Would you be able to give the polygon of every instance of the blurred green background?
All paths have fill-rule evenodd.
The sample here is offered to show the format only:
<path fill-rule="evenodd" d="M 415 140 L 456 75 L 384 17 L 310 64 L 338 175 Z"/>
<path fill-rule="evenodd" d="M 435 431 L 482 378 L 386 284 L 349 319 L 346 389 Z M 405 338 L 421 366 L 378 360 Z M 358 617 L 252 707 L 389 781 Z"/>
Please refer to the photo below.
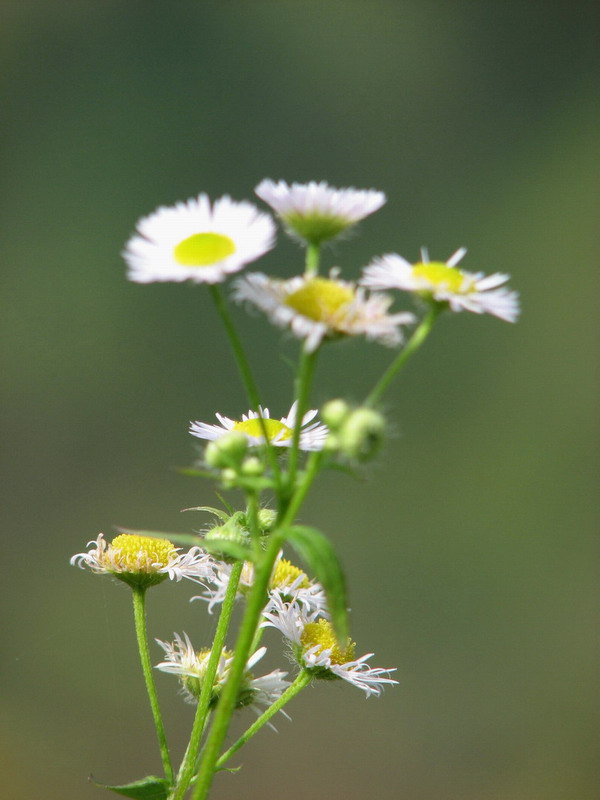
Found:
<path fill-rule="evenodd" d="M 369 701 L 349 685 L 318 685 L 289 707 L 293 722 L 280 718 L 278 735 L 266 729 L 242 753 L 240 774 L 218 776 L 213 798 L 472 800 L 591 800 L 597 796 L 597 737 L 595 544 L 597 444 L 595 335 L 598 251 L 591 236 L 597 187 L 594 22 L 592 2 L 235 2 L 84 2 L 4 2 L 0 28 L 2 91 L 2 339 L 3 517 L 2 795 L 12 800 L 101 798 L 86 776 L 118 783 L 161 769 L 137 664 L 127 589 L 68 567 L 69 556 L 114 524 L 182 531 L 203 526 L 205 518 L 178 513 L 186 506 L 216 503 L 210 486 L 174 472 L 197 457 L 187 422 L 247 409 L 228 349 L 207 294 L 200 286 L 128 284 L 119 253 L 141 214 L 202 192 L 248 199 L 262 177 L 381 188 L 389 203 L 361 226 L 360 235 L 326 252 L 324 262 L 354 278 L 373 255 L 394 250 L 413 260 L 422 244 L 443 260 L 461 245 L 469 246 L 466 269 L 509 272 L 522 297 L 523 318 L 516 326 L 467 314 L 446 318 L 386 398 L 393 434 L 383 455 L 359 483 L 332 473 L 318 485 L 301 516 L 330 534 L 342 556 L 350 586 L 353 632 L 360 652 L 375 651 L 374 665 L 397 666 L 400 685 Z M 354 341 L 326 352 L 320 365 L 314 405 L 343 391 L 353 400 L 362 398 L 391 357 L 385 348 Z M 286 356 L 297 352 L 261 319 L 235 311 L 268 403 L 277 417 L 288 411 L 291 389 Z M 167 585 L 149 596 L 150 633 L 163 638 L 183 629 L 208 643 L 215 621 L 189 600 L 192 585 Z M 157 676 L 169 729 L 179 753 L 192 719 L 170 676 Z M 286 277 L 300 269 L 301 251 L 283 238 L 259 268 Z"/>

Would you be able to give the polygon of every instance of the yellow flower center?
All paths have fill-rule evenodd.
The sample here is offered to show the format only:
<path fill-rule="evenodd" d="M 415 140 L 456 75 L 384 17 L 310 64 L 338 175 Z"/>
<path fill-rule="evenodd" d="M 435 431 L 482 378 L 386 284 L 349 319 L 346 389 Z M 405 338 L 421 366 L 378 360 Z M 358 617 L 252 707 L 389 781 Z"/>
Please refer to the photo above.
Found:
<path fill-rule="evenodd" d="M 304 316 L 318 322 L 324 322 L 330 325 L 335 325 L 336 320 L 342 318 L 345 307 L 353 301 L 355 296 L 351 289 L 334 280 L 318 277 L 307 280 L 302 287 L 288 295 L 284 302 Z"/>
<path fill-rule="evenodd" d="M 272 589 L 289 586 L 302 575 L 303 577 L 302 581 L 298 584 L 297 588 L 306 589 L 310 587 L 310 583 L 304 572 L 292 564 L 289 560 L 281 559 L 276 565 L 271 578 L 270 585 Z"/>
<path fill-rule="evenodd" d="M 176 261 L 183 266 L 198 267 L 211 266 L 222 261 L 235 252 L 236 248 L 234 242 L 228 237 L 221 234 L 207 232 L 194 234 L 183 240 L 174 247 L 173 254 Z"/>
<path fill-rule="evenodd" d="M 293 430 L 280 421 L 272 419 L 263 419 L 264 425 L 269 441 L 271 441 L 278 436 L 278 441 L 284 441 L 291 440 L 293 436 Z M 239 431 L 249 436 L 262 439 L 263 437 L 263 429 L 259 417 L 251 419 L 240 421 L 234 423 L 233 430 Z"/>
<path fill-rule="evenodd" d="M 432 262 L 428 263 L 418 263 L 414 265 L 412 271 L 414 277 L 426 279 L 434 288 L 445 288 L 452 292 L 459 292 L 463 286 L 464 276 L 458 269 L 441 262 Z"/>
<path fill-rule="evenodd" d="M 155 572 L 169 563 L 177 554 L 173 544 L 167 540 L 128 534 L 121 534 L 115 538 L 109 546 L 106 556 L 111 560 L 113 566 L 122 572 Z"/>
<path fill-rule="evenodd" d="M 339 645 L 332 626 L 330 622 L 324 619 L 319 619 L 318 621 L 307 623 L 304 628 L 301 638 L 301 643 L 304 649 L 307 650 L 319 644 L 319 653 L 326 649 L 331 650 L 331 663 L 340 665 L 353 660 L 355 649 L 355 644 L 348 638 L 346 646 L 342 649 Z"/>

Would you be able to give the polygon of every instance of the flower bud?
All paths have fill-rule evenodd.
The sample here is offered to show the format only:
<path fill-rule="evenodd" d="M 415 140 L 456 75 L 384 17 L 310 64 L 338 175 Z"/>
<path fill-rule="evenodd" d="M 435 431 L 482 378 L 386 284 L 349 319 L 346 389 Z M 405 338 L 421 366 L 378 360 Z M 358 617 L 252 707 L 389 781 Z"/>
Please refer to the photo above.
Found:
<path fill-rule="evenodd" d="M 277 514 L 273 509 L 263 508 L 258 511 L 258 523 L 261 533 L 265 534 L 271 531 L 277 518 Z"/>
<path fill-rule="evenodd" d="M 262 462 L 259 458 L 253 456 L 246 459 L 241 466 L 241 472 L 246 477 L 260 477 L 264 471 L 264 466 Z"/>
<path fill-rule="evenodd" d="M 239 468 L 245 456 L 248 449 L 248 441 L 245 435 L 236 431 L 232 431 L 211 442 L 207 446 L 205 452 L 205 460 L 208 465 L 216 469 L 232 468 L 233 469 Z"/>
<path fill-rule="evenodd" d="M 351 459 L 362 462 L 367 461 L 375 456 L 383 444 L 385 429 L 385 419 L 381 414 L 369 408 L 359 408 L 351 413 L 339 432 L 339 443 L 340 451 Z"/>
<path fill-rule="evenodd" d="M 337 431 L 347 419 L 350 414 L 350 409 L 346 401 L 339 399 L 334 399 L 326 403 L 321 412 L 321 417 L 331 431 Z"/>

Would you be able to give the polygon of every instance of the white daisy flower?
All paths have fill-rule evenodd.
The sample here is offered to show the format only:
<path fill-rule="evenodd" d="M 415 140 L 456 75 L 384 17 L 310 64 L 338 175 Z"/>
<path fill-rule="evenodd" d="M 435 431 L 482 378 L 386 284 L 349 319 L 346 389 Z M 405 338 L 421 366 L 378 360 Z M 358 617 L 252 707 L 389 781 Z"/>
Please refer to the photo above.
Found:
<path fill-rule="evenodd" d="M 260 417 L 264 423 L 270 444 L 280 447 L 289 447 L 292 443 L 296 419 L 297 402 L 294 402 L 287 416 L 279 420 L 270 418 L 269 408 L 259 407 L 259 412 L 249 410 L 239 422 L 217 413 L 216 417 L 221 425 L 212 425 L 197 421 L 190 423 L 190 433 L 199 438 L 210 440 L 216 440 L 233 430 L 243 433 L 251 446 L 259 446 L 265 443 Z M 309 424 L 317 414 L 317 410 L 310 410 L 303 415 L 299 446 L 301 450 L 310 451 L 321 450 L 328 435 L 327 427 L 317 422 Z"/>
<path fill-rule="evenodd" d="M 519 313 L 518 294 L 503 286 L 509 279 L 509 275 L 497 273 L 487 276 L 482 273 L 471 273 L 455 267 L 467 252 L 465 248 L 460 248 L 445 262 L 431 262 L 426 249 L 421 250 L 421 261 L 413 265 L 397 254 L 388 254 L 376 259 L 365 269 L 362 284 L 373 289 L 398 289 L 412 292 L 442 303 L 447 303 L 451 310 L 456 312 L 465 310 L 480 314 L 488 313 L 509 322 L 515 322 Z"/>
<path fill-rule="evenodd" d="M 256 306 L 268 316 L 271 322 L 281 327 L 289 328 L 295 336 L 305 340 L 305 348 L 309 352 L 316 350 L 324 339 L 361 335 L 389 346 L 398 345 L 402 340 L 400 326 L 414 322 L 414 317 L 411 313 L 387 314 L 393 299 L 380 293 L 367 296 L 363 288 L 358 288 L 352 283 L 338 279 L 335 269 L 329 277 L 303 276 L 285 280 L 272 279 L 261 273 L 253 273 L 235 282 L 234 297 L 238 302 L 248 302 Z"/>
<path fill-rule="evenodd" d="M 278 596 L 288 602 L 294 600 L 309 613 L 315 611 L 328 617 L 326 598 L 324 590 L 320 583 L 310 580 L 306 574 L 288 560 L 283 558 L 280 552 L 275 563 L 268 587 L 269 600 L 265 608 L 266 612 L 271 609 L 274 597 Z M 216 569 L 210 586 L 206 587 L 204 594 L 191 599 L 202 599 L 208 602 L 208 609 L 211 614 L 214 606 L 224 601 L 231 574 L 232 566 L 226 563 L 221 565 Z M 246 562 L 243 567 L 239 583 L 237 597 L 243 597 L 248 593 L 253 584 L 254 578 L 254 567 L 252 563 Z"/>
<path fill-rule="evenodd" d="M 317 619 L 318 612 L 308 613 L 295 602 L 287 603 L 280 597 L 273 598 L 272 610 L 263 613 L 266 620 L 262 623 L 262 627 L 274 627 L 280 630 L 289 641 L 298 663 L 304 668 L 311 671 L 316 678 L 327 679 L 341 678 L 363 690 L 368 698 L 371 695 L 379 695 L 386 684 L 396 684 L 398 682 L 386 676 L 396 669 L 373 668 L 365 663 L 373 654 L 368 654 L 354 659 L 355 645 L 349 638 L 345 647 L 340 647 L 330 622 L 324 618 Z"/>
<path fill-rule="evenodd" d="M 182 637 L 175 633 L 173 643 L 156 640 L 165 652 L 166 659 L 155 667 L 164 672 L 179 675 L 182 685 L 182 693 L 188 703 L 197 703 L 202 689 L 210 656 L 210 649 L 195 651 L 188 636 L 185 632 Z M 261 647 L 248 659 L 243 681 L 238 697 L 237 708 L 260 704 L 268 706 L 277 700 L 290 684 L 285 678 L 287 673 L 280 670 L 275 670 L 263 676 L 255 678 L 251 671 L 254 666 L 265 654 L 267 648 Z M 223 649 L 217 667 L 210 704 L 213 707 L 217 702 L 228 675 L 233 658 L 233 652 Z"/>
<path fill-rule="evenodd" d="M 272 218 L 247 202 L 235 202 L 227 195 L 215 201 L 212 206 L 207 195 L 202 194 L 183 203 L 179 203 L 172 207 L 161 207 L 137 223 L 137 233 L 128 241 L 123 255 L 129 267 L 128 279 L 142 283 L 158 281 L 179 281 L 189 280 L 200 283 L 217 283 L 261 256 L 274 246 L 275 226 Z"/>
<path fill-rule="evenodd" d="M 97 574 L 109 574 L 133 586 L 147 587 L 162 582 L 166 577 L 179 582 L 183 577 L 202 584 L 214 577 L 215 561 L 199 547 L 194 547 L 182 554 L 169 540 L 130 534 L 119 534 L 110 544 L 105 541 L 101 532 L 97 539 L 88 543 L 88 547 L 93 545 L 91 550 L 73 556 L 69 562 L 82 568 L 88 567 Z"/>
<path fill-rule="evenodd" d="M 294 183 L 290 185 L 283 181 L 276 182 L 266 178 L 255 189 L 256 194 L 272 208 L 282 220 L 291 234 L 316 245 L 335 237 L 351 226 L 377 210 L 386 202 L 385 194 L 377 190 L 335 189 L 324 182 L 303 184 Z"/>

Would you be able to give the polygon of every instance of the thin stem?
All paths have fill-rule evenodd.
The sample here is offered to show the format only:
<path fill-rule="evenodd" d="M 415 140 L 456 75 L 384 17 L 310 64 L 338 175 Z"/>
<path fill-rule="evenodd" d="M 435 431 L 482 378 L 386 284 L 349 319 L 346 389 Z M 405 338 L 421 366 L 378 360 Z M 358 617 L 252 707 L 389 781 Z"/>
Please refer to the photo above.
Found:
<path fill-rule="evenodd" d="M 303 418 L 308 406 L 308 401 L 317 358 L 318 350 L 309 353 L 303 348 L 301 354 L 299 367 L 295 383 L 296 416 L 291 447 L 289 452 L 288 469 L 288 491 L 289 495 L 294 492 L 299 453 L 299 448 Z"/>
<path fill-rule="evenodd" d="M 413 333 L 407 343 L 380 379 L 365 401 L 366 406 L 373 407 L 380 401 L 381 397 L 391 382 L 426 339 L 441 311 L 441 306 L 435 303 L 429 310 Z"/>
<path fill-rule="evenodd" d="M 300 484 L 296 488 L 286 509 L 281 525 L 283 527 L 291 523 L 296 516 L 314 480 L 319 472 L 321 466 L 325 455 L 323 451 L 313 451 L 310 456 Z"/>
<path fill-rule="evenodd" d="M 312 679 L 311 675 L 308 671 L 304 670 L 299 673 L 295 680 L 279 698 L 253 723 L 231 747 L 218 759 L 216 767 L 220 768 L 281 709 L 301 691 L 308 686 Z"/>
<path fill-rule="evenodd" d="M 306 259 L 305 276 L 312 276 L 317 275 L 319 271 L 320 249 L 320 245 L 316 244 L 307 244 Z"/>
<path fill-rule="evenodd" d="M 141 664 L 160 748 L 165 778 L 172 784 L 174 775 L 167 741 L 152 673 L 146 626 L 145 601 L 146 588 L 138 587 L 132 587 L 135 628 Z"/>
<path fill-rule="evenodd" d="M 199 775 L 192 796 L 193 800 L 206 800 L 212 783 L 219 755 L 238 697 L 240 684 L 245 670 L 250 649 L 263 607 L 266 601 L 268 584 L 276 557 L 282 544 L 282 536 L 276 532 L 272 532 L 262 563 L 257 568 L 253 585 L 249 595 L 227 680 L 220 697 L 205 747 Z"/>
<path fill-rule="evenodd" d="M 221 292 L 216 284 L 210 284 L 209 289 L 215 305 L 225 328 L 235 360 L 243 382 L 250 405 L 258 413 L 261 406 L 260 395 L 241 341 Z M 271 469 L 277 485 L 280 485 L 280 470 L 275 449 L 270 443 L 265 423 L 261 415 L 259 413 L 259 422 L 264 440 Z"/>
<path fill-rule="evenodd" d="M 180 768 L 175 791 L 172 796 L 172 800 L 181 800 L 184 796 L 194 774 L 202 735 L 205 727 L 217 669 L 220 660 L 234 605 L 241 573 L 244 565 L 242 561 L 236 561 L 232 568 L 229 581 L 223 602 L 199 700 L 188 747 Z"/>

